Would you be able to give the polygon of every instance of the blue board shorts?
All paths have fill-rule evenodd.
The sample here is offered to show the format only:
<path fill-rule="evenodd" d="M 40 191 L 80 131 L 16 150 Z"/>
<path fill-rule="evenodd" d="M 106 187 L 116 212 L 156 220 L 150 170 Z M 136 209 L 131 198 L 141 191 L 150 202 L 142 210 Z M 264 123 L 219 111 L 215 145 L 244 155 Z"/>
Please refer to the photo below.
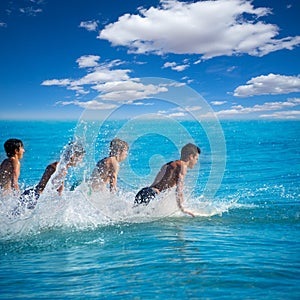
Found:
<path fill-rule="evenodd" d="M 156 197 L 157 193 L 155 190 L 150 187 L 145 187 L 139 191 L 135 197 L 135 199 L 134 204 L 136 205 L 145 204 L 143 205 L 148 205 L 150 201 L 154 199 Z"/>

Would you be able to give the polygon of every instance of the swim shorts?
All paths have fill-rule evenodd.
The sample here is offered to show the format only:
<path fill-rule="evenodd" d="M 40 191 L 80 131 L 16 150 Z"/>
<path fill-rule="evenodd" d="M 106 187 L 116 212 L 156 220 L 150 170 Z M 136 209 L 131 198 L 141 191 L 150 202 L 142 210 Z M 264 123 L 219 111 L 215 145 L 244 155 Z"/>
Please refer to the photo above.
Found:
<path fill-rule="evenodd" d="M 143 205 L 148 205 L 150 201 L 154 199 L 157 194 L 157 193 L 155 190 L 150 187 L 145 187 L 139 191 L 135 197 L 135 199 L 134 204 L 136 205 L 145 204 Z"/>
<path fill-rule="evenodd" d="M 37 203 L 37 201 L 40 195 L 37 191 L 36 188 L 29 188 L 22 193 L 18 200 L 18 204 L 17 205 L 11 212 L 11 213 L 13 216 L 17 216 L 25 212 L 25 209 L 30 209 L 30 210 L 34 209 Z"/>
<path fill-rule="evenodd" d="M 24 206 L 28 209 L 34 209 L 37 203 L 37 201 L 40 196 L 40 195 L 35 188 L 30 188 L 26 190 L 25 190 L 20 197 L 19 200 L 20 201 L 22 206 Z"/>

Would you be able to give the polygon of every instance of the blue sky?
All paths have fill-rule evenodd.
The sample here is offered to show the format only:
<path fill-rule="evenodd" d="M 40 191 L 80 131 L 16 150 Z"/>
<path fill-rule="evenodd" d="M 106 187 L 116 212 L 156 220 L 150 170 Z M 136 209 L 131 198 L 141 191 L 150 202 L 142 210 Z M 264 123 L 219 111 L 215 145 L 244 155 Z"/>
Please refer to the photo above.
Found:
<path fill-rule="evenodd" d="M 198 112 L 198 116 L 204 118 L 213 113 L 220 119 L 300 119 L 300 22 L 299 18 L 300 4 L 298 0 L 285 0 L 267 1 L 263 0 L 169 1 L 79 0 L 25 0 L 11 1 L 1 0 L 0 5 L 0 101 L 1 105 L 0 119 L 76 119 L 87 109 L 104 115 L 122 106 L 127 118 L 136 113 L 152 113 L 158 116 L 185 117 L 188 111 Z M 204 104 L 178 94 L 180 107 L 169 106 L 154 99 L 170 92 L 171 85 L 166 84 L 163 78 L 176 82 L 179 87 L 189 87 L 201 96 L 212 110 L 200 111 Z M 154 77 L 153 82 L 143 78 Z"/>

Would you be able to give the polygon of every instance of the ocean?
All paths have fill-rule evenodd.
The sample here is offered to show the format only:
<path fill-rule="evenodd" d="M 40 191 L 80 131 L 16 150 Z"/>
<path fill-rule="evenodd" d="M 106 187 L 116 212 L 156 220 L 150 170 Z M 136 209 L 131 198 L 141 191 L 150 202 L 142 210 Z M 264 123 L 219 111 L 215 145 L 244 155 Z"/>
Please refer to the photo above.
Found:
<path fill-rule="evenodd" d="M 21 215 L 13 217 L 9 213 L 17 202 L 17 198 L 0 198 L 0 299 L 300 299 L 300 121 L 232 121 L 212 122 L 132 119 L 128 120 L 88 121 L 0 121 L 0 144 L 9 138 L 19 138 L 24 142 L 25 153 L 21 163 L 21 174 L 19 180 L 21 190 L 36 185 L 48 164 L 60 159 L 65 146 L 73 139 L 80 139 L 87 150 L 85 157 L 79 166 L 71 168 L 66 178 L 64 193 L 60 197 L 50 191 L 42 194 L 35 209 L 24 211 Z M 196 213 L 196 218 L 181 214 L 176 205 L 174 190 L 161 195 L 146 207 L 133 208 L 134 197 L 140 188 L 151 184 L 162 164 L 179 158 L 181 146 L 189 142 L 197 144 L 201 149 L 198 165 L 185 176 L 185 205 Z M 98 160 L 108 155 L 109 143 L 115 136 L 128 141 L 129 153 L 127 159 L 120 164 L 117 194 L 102 192 L 91 194 L 85 182 Z M 6 156 L 3 147 L 0 151 L 1 162 Z"/>

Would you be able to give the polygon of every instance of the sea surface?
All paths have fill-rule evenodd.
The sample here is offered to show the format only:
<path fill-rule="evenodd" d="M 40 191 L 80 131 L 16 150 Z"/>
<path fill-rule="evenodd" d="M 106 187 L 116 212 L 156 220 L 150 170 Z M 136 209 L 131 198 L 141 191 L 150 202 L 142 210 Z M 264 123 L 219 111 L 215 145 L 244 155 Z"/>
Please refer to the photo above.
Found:
<path fill-rule="evenodd" d="M 88 152 L 79 167 L 70 168 L 65 184 L 65 191 L 61 197 L 51 190 L 42 194 L 35 209 L 23 211 L 19 216 L 12 216 L 11 212 L 19 199 L 12 197 L 2 197 L 0 203 L 0 299 L 300 299 L 300 121 L 223 121 L 219 124 L 199 121 L 149 120 L 76 121 L 0 121 L 0 142 L 2 146 L 7 138 L 20 138 L 24 143 L 25 153 L 21 163 L 21 174 L 19 180 L 21 190 L 36 185 L 48 164 L 59 160 L 67 144 L 72 140 L 80 140 Z M 150 184 L 163 163 L 179 158 L 181 146 L 189 142 L 197 144 L 201 149 L 199 164 L 187 174 L 185 182 L 185 206 L 195 212 L 195 218 L 183 214 L 177 209 L 174 190 L 161 195 L 146 207 L 133 208 L 134 196 L 141 188 Z M 127 159 L 120 163 L 117 194 L 107 192 L 91 193 L 86 183 L 97 161 L 108 155 L 110 140 L 116 136 L 127 141 L 130 147 Z M 6 156 L 1 145 L 0 154 L 1 162 Z"/>

